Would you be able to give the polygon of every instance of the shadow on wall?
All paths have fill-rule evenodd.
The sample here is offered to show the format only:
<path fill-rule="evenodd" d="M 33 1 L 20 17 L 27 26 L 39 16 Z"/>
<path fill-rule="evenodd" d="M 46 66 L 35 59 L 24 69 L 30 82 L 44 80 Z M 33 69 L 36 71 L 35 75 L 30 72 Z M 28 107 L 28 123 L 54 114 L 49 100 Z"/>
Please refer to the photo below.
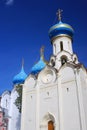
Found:
<path fill-rule="evenodd" d="M 21 120 L 21 114 L 19 112 L 19 114 L 16 121 L 16 130 L 20 130 Z"/>

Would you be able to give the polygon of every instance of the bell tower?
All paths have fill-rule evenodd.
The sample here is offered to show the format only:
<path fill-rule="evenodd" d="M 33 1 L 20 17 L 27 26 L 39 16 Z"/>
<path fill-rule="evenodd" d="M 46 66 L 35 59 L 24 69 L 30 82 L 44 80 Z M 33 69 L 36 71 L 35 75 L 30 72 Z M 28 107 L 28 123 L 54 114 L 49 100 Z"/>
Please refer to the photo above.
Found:
<path fill-rule="evenodd" d="M 51 27 L 49 31 L 49 35 L 51 42 L 53 46 L 53 56 L 55 56 L 57 60 L 55 62 L 56 67 L 58 68 L 66 62 L 68 61 L 72 61 L 73 59 L 72 60 L 73 51 L 72 44 L 74 31 L 72 27 L 68 24 L 62 22 L 62 10 L 59 9 L 56 14 L 57 14 L 58 20 L 59 22 Z"/>

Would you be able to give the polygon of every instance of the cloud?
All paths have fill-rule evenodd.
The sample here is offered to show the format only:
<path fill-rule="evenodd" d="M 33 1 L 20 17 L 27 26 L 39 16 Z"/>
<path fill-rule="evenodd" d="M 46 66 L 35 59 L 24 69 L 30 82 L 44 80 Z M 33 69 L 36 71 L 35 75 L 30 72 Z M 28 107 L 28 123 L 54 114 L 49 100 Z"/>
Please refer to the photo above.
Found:
<path fill-rule="evenodd" d="M 12 5 L 14 1 L 15 0 L 6 0 L 5 4 L 8 5 Z"/>

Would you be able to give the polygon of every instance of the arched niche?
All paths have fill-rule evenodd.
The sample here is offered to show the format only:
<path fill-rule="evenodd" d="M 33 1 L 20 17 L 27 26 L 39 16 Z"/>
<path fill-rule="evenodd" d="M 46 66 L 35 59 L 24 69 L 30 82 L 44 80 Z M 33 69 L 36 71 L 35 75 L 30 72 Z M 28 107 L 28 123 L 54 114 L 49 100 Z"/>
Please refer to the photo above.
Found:
<path fill-rule="evenodd" d="M 54 116 L 50 113 L 47 113 L 43 118 L 40 126 L 40 130 L 56 130 L 56 125 L 54 124 L 56 124 Z"/>

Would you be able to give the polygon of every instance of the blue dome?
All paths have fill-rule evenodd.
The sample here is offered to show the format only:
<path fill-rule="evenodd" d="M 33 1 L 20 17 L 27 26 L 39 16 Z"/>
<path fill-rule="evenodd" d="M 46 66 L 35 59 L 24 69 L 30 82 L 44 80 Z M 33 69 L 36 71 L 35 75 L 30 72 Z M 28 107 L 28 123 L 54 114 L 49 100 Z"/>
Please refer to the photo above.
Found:
<path fill-rule="evenodd" d="M 13 80 L 14 85 L 15 84 L 19 84 L 24 83 L 25 79 L 27 78 L 27 74 L 24 72 L 24 68 L 22 66 L 21 72 L 14 77 Z"/>
<path fill-rule="evenodd" d="M 46 65 L 46 64 L 43 59 L 42 57 L 41 57 L 38 63 L 33 66 L 31 70 L 32 75 L 33 74 L 36 74 L 42 70 Z"/>
<path fill-rule="evenodd" d="M 60 21 L 58 21 L 60 22 L 56 24 L 51 27 L 49 31 L 49 36 L 52 41 L 55 37 L 59 36 L 64 35 L 68 36 L 72 38 L 74 33 L 74 32 L 73 28 L 69 25 Z"/>

